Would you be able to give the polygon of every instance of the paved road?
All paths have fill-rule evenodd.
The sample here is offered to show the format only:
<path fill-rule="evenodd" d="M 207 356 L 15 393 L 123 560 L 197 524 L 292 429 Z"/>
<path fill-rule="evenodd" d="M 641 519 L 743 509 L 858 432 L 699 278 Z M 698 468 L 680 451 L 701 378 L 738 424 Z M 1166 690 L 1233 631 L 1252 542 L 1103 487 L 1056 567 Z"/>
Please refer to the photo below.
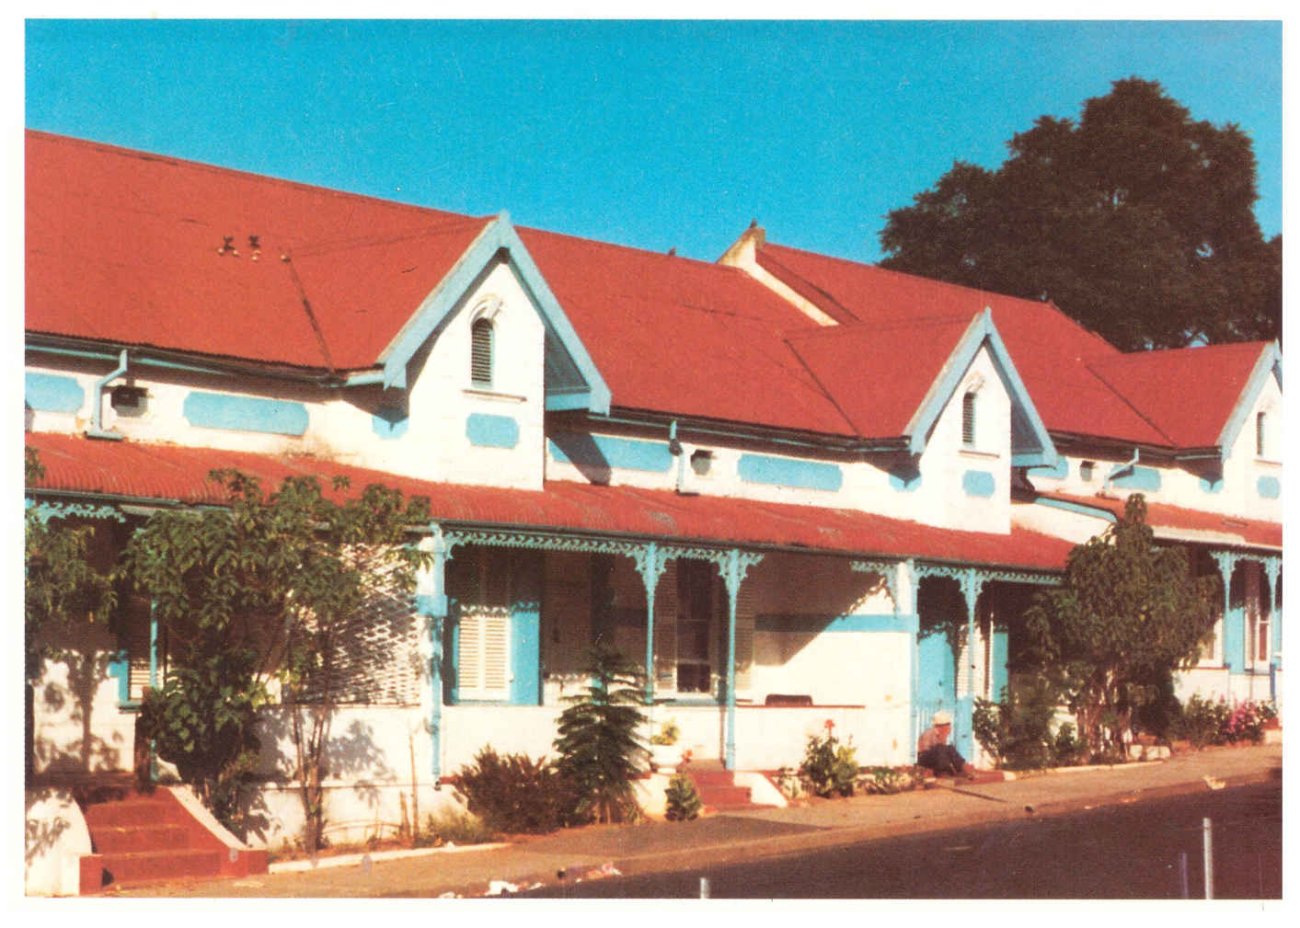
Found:
<path fill-rule="evenodd" d="M 698 898 L 700 876 L 709 878 L 711 898 L 1180 898 L 1179 852 L 1186 852 L 1190 897 L 1203 898 L 1201 821 L 1208 816 L 1213 823 L 1216 898 L 1278 899 L 1281 895 L 1281 783 L 1276 782 L 1149 800 L 1050 817 L 1025 814 L 1025 818 L 953 831 L 879 839 L 852 845 L 727 866 L 552 887 L 528 895 L 535 897 L 610 898 Z"/>

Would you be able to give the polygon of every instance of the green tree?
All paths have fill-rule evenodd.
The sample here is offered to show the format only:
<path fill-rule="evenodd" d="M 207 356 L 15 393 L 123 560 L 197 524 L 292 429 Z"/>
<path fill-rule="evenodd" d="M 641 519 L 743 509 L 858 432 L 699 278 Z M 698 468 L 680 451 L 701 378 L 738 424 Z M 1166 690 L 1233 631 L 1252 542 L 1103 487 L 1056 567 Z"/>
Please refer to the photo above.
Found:
<path fill-rule="evenodd" d="M 296 753 L 294 772 L 305 814 L 304 846 L 313 851 L 322 845 L 326 755 L 337 696 L 337 667 L 344 625 L 377 592 L 412 591 L 415 571 L 426 557 L 408 542 L 408 529 L 428 522 L 427 500 L 404 501 L 399 492 L 375 485 L 341 503 L 327 497 L 315 477 L 287 478 L 278 490 L 265 497 L 257 479 L 229 469 L 211 474 L 227 493 L 227 508 L 158 512 L 131 538 L 124 561 L 136 584 L 153 598 L 156 618 L 170 633 L 172 671 L 164 688 L 146 702 L 146 722 L 164 759 L 174 762 L 215 814 L 233 818 L 240 780 L 251 769 L 258 745 L 253 730 L 258 709 L 268 702 L 268 680 L 277 679 Z M 337 479 L 333 490 L 343 491 L 348 483 Z"/>
<path fill-rule="evenodd" d="M 1115 753 L 1132 727 L 1134 712 L 1158 699 L 1174 670 L 1193 661 L 1214 620 L 1214 580 L 1193 577 L 1185 548 L 1157 546 L 1146 522 L 1146 502 L 1139 493 L 1128 499 L 1123 517 L 1103 534 L 1073 549 L 1069 557 L 1063 587 L 1043 593 L 1024 616 L 1035 656 L 1055 677 L 1058 673 L 1071 709 L 1078 718 L 1081 735 L 1092 754 Z"/>
<path fill-rule="evenodd" d="M 1131 78 L 1114 82 L 1110 94 L 1085 101 L 1078 122 L 1042 115 L 1033 128 L 1011 138 L 1008 158 L 997 171 L 958 161 L 932 188 L 915 195 L 913 205 L 890 212 L 881 239 L 888 268 L 1033 299 L 1049 300 L 1121 349 L 1182 346 L 1201 339 L 1213 342 L 1279 338 L 1281 329 L 1281 237 L 1265 242 L 1252 209 L 1256 199 L 1256 163 L 1250 138 L 1237 126 L 1197 121 L 1156 82 Z"/>
<path fill-rule="evenodd" d="M 25 601 L 24 680 L 25 684 L 24 767 L 26 778 L 30 781 L 35 760 L 34 725 L 35 687 L 42 676 L 45 660 L 65 660 L 74 657 L 68 643 L 75 641 L 78 628 L 107 618 L 117 603 L 110 565 L 95 565 L 89 550 L 95 527 L 48 515 L 30 501 L 25 510 Z M 36 449 L 25 448 L 25 485 L 32 486 L 44 479 L 45 471 Z M 82 709 L 85 746 L 89 745 L 89 706 Z"/>
<path fill-rule="evenodd" d="M 635 819 L 640 814 L 632 782 L 647 760 L 648 751 L 637 734 L 646 721 L 640 708 L 644 695 L 638 668 L 622 655 L 600 643 L 592 651 L 586 672 L 590 677 L 586 693 L 569 698 L 569 705 L 560 716 L 555 748 L 560 756 L 556 768 L 580 793 L 578 814 L 605 823 Z"/>

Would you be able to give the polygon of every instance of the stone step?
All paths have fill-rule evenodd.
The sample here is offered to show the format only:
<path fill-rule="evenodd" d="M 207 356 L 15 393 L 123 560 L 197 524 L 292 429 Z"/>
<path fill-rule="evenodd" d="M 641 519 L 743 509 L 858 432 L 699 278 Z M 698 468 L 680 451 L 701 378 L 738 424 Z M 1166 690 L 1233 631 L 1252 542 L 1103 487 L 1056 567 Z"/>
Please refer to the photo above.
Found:
<path fill-rule="evenodd" d="M 85 820 L 92 831 L 97 827 L 119 827 L 150 826 L 162 824 L 183 824 L 186 816 L 182 807 L 175 803 L 152 798 L 129 798 L 123 800 L 98 803 L 87 806 L 85 810 Z"/>
<path fill-rule="evenodd" d="M 103 873 L 102 887 L 135 885 L 159 881 L 184 878 L 214 877 L 220 875 L 223 855 L 219 850 L 173 850 L 102 854 L 101 862 Z"/>
<path fill-rule="evenodd" d="M 95 849 L 98 853 L 105 854 L 192 849 L 191 836 L 186 828 L 178 824 L 158 824 L 154 825 L 112 826 L 94 825 L 93 836 Z"/>

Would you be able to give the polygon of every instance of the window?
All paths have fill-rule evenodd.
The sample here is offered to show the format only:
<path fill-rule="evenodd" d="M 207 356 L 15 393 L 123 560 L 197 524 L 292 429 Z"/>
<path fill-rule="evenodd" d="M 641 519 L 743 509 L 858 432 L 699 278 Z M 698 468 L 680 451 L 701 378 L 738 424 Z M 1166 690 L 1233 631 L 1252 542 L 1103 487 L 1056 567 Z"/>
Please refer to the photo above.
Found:
<path fill-rule="evenodd" d="M 1266 439 L 1267 423 L 1267 413 L 1263 412 L 1257 413 L 1255 422 L 1256 428 L 1256 453 L 1257 457 L 1266 457 L 1268 447 Z"/>
<path fill-rule="evenodd" d="M 489 319 L 481 318 L 474 321 L 471 330 L 471 348 L 470 369 L 472 386 L 490 388 L 493 383 L 493 361 L 494 339 L 493 323 Z"/>
<path fill-rule="evenodd" d="M 964 394 L 962 402 L 962 442 L 964 446 L 971 447 L 975 445 L 977 428 L 976 417 L 976 405 L 977 393 L 973 389 Z"/>
<path fill-rule="evenodd" d="M 716 613 L 716 579 L 713 564 L 703 561 L 683 560 L 678 563 L 677 578 L 678 610 L 676 624 L 676 688 L 679 693 L 706 694 L 712 692 L 712 642 L 718 626 L 714 621 Z"/>
<path fill-rule="evenodd" d="M 468 550 L 451 561 L 448 571 L 448 592 L 459 601 L 455 665 L 458 698 L 462 700 L 503 700 L 509 698 L 511 600 L 510 559 L 504 552 L 479 548 Z"/>
<path fill-rule="evenodd" d="M 1259 671 L 1267 669 L 1271 654 L 1270 623 L 1270 608 L 1266 597 L 1267 588 L 1261 564 L 1249 562 L 1244 565 L 1245 575 L 1245 599 L 1247 634 L 1248 638 L 1247 645 L 1248 665 Z"/>

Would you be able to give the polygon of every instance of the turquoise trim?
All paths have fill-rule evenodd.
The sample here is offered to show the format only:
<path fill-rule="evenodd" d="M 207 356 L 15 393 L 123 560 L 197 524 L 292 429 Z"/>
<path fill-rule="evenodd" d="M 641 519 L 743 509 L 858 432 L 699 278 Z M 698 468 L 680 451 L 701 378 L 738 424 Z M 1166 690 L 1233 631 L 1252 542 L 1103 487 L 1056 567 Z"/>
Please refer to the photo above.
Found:
<path fill-rule="evenodd" d="M 1224 662 L 1231 674 L 1241 674 L 1245 672 L 1245 609 L 1240 607 L 1233 607 L 1228 611 L 1223 623 L 1223 650 Z"/>
<path fill-rule="evenodd" d="M 920 624 L 916 614 L 888 614 L 850 614 L 830 617 L 812 614 L 762 614 L 755 617 L 755 631 L 774 633 L 810 633 L 814 634 L 856 632 L 915 632 Z"/>
<path fill-rule="evenodd" d="M 34 410 L 67 413 L 80 411 L 85 401 L 85 390 L 74 377 L 33 372 L 26 372 L 25 381 L 25 403 Z"/>
<path fill-rule="evenodd" d="M 409 429 L 409 414 L 406 404 L 381 406 L 371 417 L 373 432 L 383 440 L 391 440 L 401 438 Z"/>
<path fill-rule="evenodd" d="M 1160 489 L 1162 480 L 1160 472 L 1156 469 L 1134 464 L 1124 472 L 1111 480 L 1111 485 L 1119 488 L 1149 491 L 1155 491 Z"/>
<path fill-rule="evenodd" d="M 1217 494 L 1223 489 L 1224 483 L 1222 475 L 1214 476 L 1200 476 L 1199 481 L 1200 490 L 1207 494 Z"/>
<path fill-rule="evenodd" d="M 384 366 L 384 386 L 405 386 L 407 365 L 416 353 L 461 305 L 466 294 L 503 250 L 510 267 L 538 309 L 548 333 L 547 346 L 562 349 L 588 387 L 586 409 L 597 414 L 608 414 L 611 400 L 609 388 L 504 211 L 485 226 L 456 264 L 427 297 L 379 359 Z M 576 393 L 571 388 L 563 391 L 567 397 Z"/>
<path fill-rule="evenodd" d="M 1282 381 L 1281 362 L 1281 353 L 1277 342 L 1273 342 L 1262 350 L 1243 389 L 1218 438 L 1218 445 L 1222 459 L 1226 460 L 1241 431 L 1247 424 L 1270 375 L 1276 377 L 1280 386 Z"/>
<path fill-rule="evenodd" d="M 1271 476 L 1262 476 L 1257 479 L 1257 491 L 1259 496 L 1266 499 L 1275 499 L 1279 498 L 1281 489 L 1279 480 Z"/>
<path fill-rule="evenodd" d="M 309 422 L 308 411 L 302 403 L 234 395 L 191 391 L 184 401 L 183 415 L 190 424 L 197 427 L 301 436 L 306 432 Z"/>
<path fill-rule="evenodd" d="M 1029 475 L 1047 477 L 1058 479 L 1063 479 L 1069 476 L 1069 465 L 1068 460 L 1064 457 L 1058 457 L 1056 463 L 1050 466 L 1044 465 L 1040 465 L 1029 468 Z M 1019 465 L 1013 461 L 1013 464 Z"/>
<path fill-rule="evenodd" d="M 130 705 L 129 676 L 129 659 L 128 652 L 124 649 L 118 651 L 108 663 L 106 669 L 107 675 L 117 681 L 118 695 L 118 705 Z"/>
<path fill-rule="evenodd" d="M 553 411 L 586 410 L 591 402 L 589 392 L 558 392 L 548 393 L 545 399 L 545 411 Z"/>
<path fill-rule="evenodd" d="M 542 555 L 538 552 L 515 552 L 511 566 L 515 593 L 510 616 L 510 668 L 512 676 L 510 684 L 510 702 L 514 705 L 540 705 L 542 700 L 540 644 L 541 638 L 541 617 Z"/>
<path fill-rule="evenodd" d="M 1069 501 L 1039 497 L 1034 500 L 1034 504 L 1095 518 L 1098 518 L 1110 523 L 1117 523 L 1117 517 L 1114 513 L 1106 509 Z"/>
<path fill-rule="evenodd" d="M 963 473 L 962 485 L 966 495 L 974 497 L 990 497 L 994 494 L 996 487 L 996 481 L 993 474 L 985 471 L 968 470 Z"/>
<path fill-rule="evenodd" d="M 741 455 L 737 467 L 738 475 L 743 482 L 836 492 L 842 487 L 843 475 L 839 465 L 747 453 Z"/>
<path fill-rule="evenodd" d="M 991 649 L 991 696 L 994 701 L 1001 701 L 1007 694 L 1007 689 L 1009 681 L 1009 631 L 1005 628 L 994 627 L 992 632 Z"/>
<path fill-rule="evenodd" d="M 466 435 L 471 444 L 478 447 L 485 447 L 511 449 L 518 445 L 520 432 L 518 423 L 513 417 L 479 413 L 471 413 L 466 419 Z"/>
<path fill-rule="evenodd" d="M 668 444 L 575 432 L 558 433 L 547 441 L 551 456 L 557 463 L 570 463 L 581 469 L 599 469 L 608 477 L 608 471 L 614 468 L 659 473 L 668 472 L 674 464 Z"/>
<path fill-rule="evenodd" d="M 1056 466 L 1058 453 L 1022 381 L 993 321 L 991 310 L 987 308 L 974 318 L 949 357 L 940 376 L 932 385 L 925 398 L 905 430 L 911 453 L 917 456 L 923 452 L 933 427 L 953 396 L 981 347 L 987 342 L 991 358 L 1011 400 L 1012 463 L 1016 466 Z"/>

